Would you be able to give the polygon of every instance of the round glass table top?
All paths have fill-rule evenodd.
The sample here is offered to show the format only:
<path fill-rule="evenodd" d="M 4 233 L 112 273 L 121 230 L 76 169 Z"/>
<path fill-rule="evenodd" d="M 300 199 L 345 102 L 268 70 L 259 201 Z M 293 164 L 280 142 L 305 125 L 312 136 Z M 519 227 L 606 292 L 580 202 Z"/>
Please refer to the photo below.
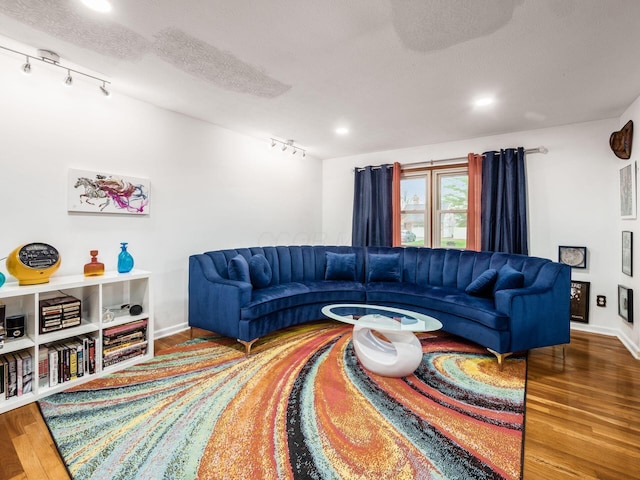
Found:
<path fill-rule="evenodd" d="M 346 323 L 356 325 L 381 331 L 395 331 L 424 332 L 437 330 L 442 328 L 442 323 L 435 318 L 416 312 L 390 307 L 362 304 L 334 304 L 322 307 L 322 313 L 328 317 Z"/>

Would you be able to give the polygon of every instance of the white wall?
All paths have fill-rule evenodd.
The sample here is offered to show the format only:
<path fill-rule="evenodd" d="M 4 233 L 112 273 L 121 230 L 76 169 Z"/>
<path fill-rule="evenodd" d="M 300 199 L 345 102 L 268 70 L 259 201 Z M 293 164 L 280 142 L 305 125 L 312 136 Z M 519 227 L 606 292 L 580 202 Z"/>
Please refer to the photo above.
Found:
<path fill-rule="evenodd" d="M 0 55 L 0 174 L 3 181 L 0 193 L 0 259 L 21 244 L 39 241 L 54 245 L 61 252 L 62 266 L 56 275 L 81 273 L 92 249 L 99 249 L 99 258 L 109 270 L 116 270 L 120 241 L 127 241 L 138 268 L 153 271 L 157 333 L 171 333 L 187 326 L 187 305 L 188 255 L 208 250 L 280 243 L 316 243 L 321 237 L 321 162 L 309 156 L 302 158 L 270 147 L 267 139 L 254 139 L 119 95 L 115 83 L 110 99 L 101 95 L 96 85 L 76 76 L 73 88 L 63 86 L 64 71 L 34 62 L 32 75 L 26 76 L 20 71 L 21 59 L 11 53 Z M 67 176 L 69 167 L 148 178 L 151 183 L 151 213 L 147 216 L 68 214 L 66 202 Z M 0 269 L 11 280 L 2 261 Z"/>
<path fill-rule="evenodd" d="M 630 277 L 618 271 L 618 283 L 627 287 L 633 289 L 635 295 L 634 302 L 634 314 L 635 320 L 633 324 L 627 322 L 621 321 L 621 328 L 626 338 L 629 338 L 631 345 L 635 347 L 636 351 L 640 351 L 640 301 L 637 300 L 640 295 L 640 263 L 638 259 L 640 255 L 640 218 L 633 220 L 624 220 L 620 219 L 618 223 L 618 229 L 620 232 L 624 230 L 633 232 L 633 266 L 632 270 L 633 276 Z M 632 120 L 636 129 L 635 140 L 632 149 L 631 158 L 628 160 L 623 160 L 616 158 L 615 165 L 616 181 L 618 181 L 618 170 L 632 162 L 636 163 L 636 172 L 637 170 L 637 163 L 640 158 L 640 145 L 637 140 L 640 136 L 637 131 L 640 126 L 640 96 L 622 115 L 615 130 L 619 130 L 630 120 Z"/>
<path fill-rule="evenodd" d="M 558 260 L 558 245 L 588 246 L 588 269 L 573 269 L 572 279 L 591 282 L 589 325 L 572 323 L 573 327 L 602 333 L 618 335 L 629 349 L 637 356 L 639 342 L 637 328 L 631 340 L 631 330 L 617 314 L 617 285 L 622 282 L 618 188 L 618 168 L 622 163 L 610 150 L 608 143 L 611 132 L 619 129 L 619 119 L 600 121 L 486 137 L 426 146 L 324 160 L 323 165 L 323 225 L 326 240 L 330 243 L 349 244 L 351 240 L 351 213 L 353 201 L 353 168 L 395 162 L 406 164 L 463 156 L 470 152 L 481 153 L 488 150 L 522 146 L 526 148 L 547 147 L 549 154 L 530 154 L 527 158 L 527 174 L 529 209 L 530 255 Z M 607 295 L 607 307 L 596 307 L 596 295 Z M 640 100 L 630 110 L 640 121 Z M 633 285 L 628 276 L 623 282 Z M 640 296 L 640 283 L 637 288 Z"/>

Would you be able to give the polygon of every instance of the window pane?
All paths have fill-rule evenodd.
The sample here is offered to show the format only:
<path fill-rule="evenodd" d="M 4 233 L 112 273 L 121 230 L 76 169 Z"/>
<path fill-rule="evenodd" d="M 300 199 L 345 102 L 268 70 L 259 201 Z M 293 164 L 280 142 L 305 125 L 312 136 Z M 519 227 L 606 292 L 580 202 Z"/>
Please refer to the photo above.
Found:
<path fill-rule="evenodd" d="M 444 175 L 440 177 L 440 210 L 466 210 L 468 203 L 468 174 L 460 174 L 458 175 Z"/>
<path fill-rule="evenodd" d="M 427 203 L 427 185 L 425 177 L 401 179 L 401 244 L 411 246 L 425 246 L 425 219 Z"/>
<path fill-rule="evenodd" d="M 424 246 L 424 237 L 425 233 L 424 224 L 424 213 L 411 213 L 407 214 L 401 214 L 401 223 L 402 227 L 401 232 L 401 244 L 411 246 Z"/>
<path fill-rule="evenodd" d="M 467 214 L 465 213 L 440 213 L 440 231 L 441 233 L 440 246 L 450 248 L 466 248 Z"/>
<path fill-rule="evenodd" d="M 426 183 L 424 178 L 415 178 L 411 179 L 401 179 L 401 210 L 424 210 L 426 203 Z"/>

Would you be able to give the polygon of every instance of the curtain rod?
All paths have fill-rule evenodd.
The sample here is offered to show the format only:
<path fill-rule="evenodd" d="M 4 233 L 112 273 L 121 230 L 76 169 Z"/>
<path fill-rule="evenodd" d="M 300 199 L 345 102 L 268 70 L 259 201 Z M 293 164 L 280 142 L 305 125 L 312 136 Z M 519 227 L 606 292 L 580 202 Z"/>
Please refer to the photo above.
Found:
<path fill-rule="evenodd" d="M 421 168 L 427 166 L 431 166 L 437 163 L 445 163 L 459 161 L 467 161 L 469 157 L 465 156 L 463 157 L 455 157 L 435 160 L 431 160 L 427 162 L 418 163 L 414 164 L 406 164 L 406 168 L 403 164 L 403 169 Z M 548 154 L 548 149 L 543 146 L 539 147 L 526 149 L 524 150 L 525 154 L 536 153 Z"/>
<path fill-rule="evenodd" d="M 407 170 L 415 168 L 422 168 L 426 166 L 432 166 L 438 163 L 446 163 L 460 161 L 467 161 L 469 157 L 466 156 L 462 157 L 456 157 L 434 160 L 430 160 L 426 162 L 417 163 L 413 164 L 408 164 L 402 165 L 402 170 Z M 548 154 L 548 149 L 543 146 L 534 148 L 526 149 L 524 150 L 525 154 L 536 153 Z M 357 168 L 353 171 L 363 171 L 365 168 Z M 381 168 L 381 166 L 375 166 L 371 169 L 377 169 Z M 386 168 L 391 168 L 394 166 L 390 163 Z"/>

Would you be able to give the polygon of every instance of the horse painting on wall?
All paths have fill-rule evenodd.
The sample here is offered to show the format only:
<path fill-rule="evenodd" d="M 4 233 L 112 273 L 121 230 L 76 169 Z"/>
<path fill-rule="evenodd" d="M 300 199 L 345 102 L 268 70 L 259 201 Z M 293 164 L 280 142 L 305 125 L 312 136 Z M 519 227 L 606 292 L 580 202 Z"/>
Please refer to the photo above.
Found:
<path fill-rule="evenodd" d="M 149 214 L 149 203 L 150 185 L 148 179 L 143 179 L 119 175 L 70 169 L 68 179 L 68 212 L 133 214 L 138 215 Z"/>

